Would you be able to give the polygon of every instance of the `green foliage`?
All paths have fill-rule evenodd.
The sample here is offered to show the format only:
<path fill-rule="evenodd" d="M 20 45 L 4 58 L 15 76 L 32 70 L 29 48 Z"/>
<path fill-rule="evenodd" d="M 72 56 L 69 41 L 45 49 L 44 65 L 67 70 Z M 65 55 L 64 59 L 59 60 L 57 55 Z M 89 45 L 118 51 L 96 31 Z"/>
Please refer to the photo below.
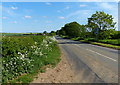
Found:
<path fill-rule="evenodd" d="M 65 24 L 65 26 L 61 28 L 61 31 L 60 29 L 59 34 L 64 35 L 66 35 L 70 37 L 76 37 L 84 35 L 83 31 L 84 32 L 85 31 L 84 26 L 79 24 L 76 22 L 70 22 L 72 23 Z"/>
<path fill-rule="evenodd" d="M 120 35 L 120 32 L 118 31 L 113 30 L 115 29 L 107 29 L 109 30 L 105 30 L 101 31 L 100 35 L 100 39 L 119 39 L 120 37 L 119 33 Z"/>
<path fill-rule="evenodd" d="M 89 18 L 88 19 L 88 24 L 84 25 L 80 25 L 80 24 L 76 22 L 72 22 L 64 25 L 64 27 L 63 27 L 59 30 L 56 31 L 57 35 L 64 36 L 66 36 L 70 38 L 75 38 L 79 37 L 78 41 L 79 40 L 86 38 L 96 38 L 95 40 L 99 41 L 97 40 L 102 39 L 119 39 L 120 37 L 120 31 L 115 31 L 115 28 L 114 30 L 116 22 L 113 21 L 113 19 L 112 15 L 107 14 L 102 11 L 96 11 L 96 13 L 95 14 L 91 14 L 93 15 Z"/>
<path fill-rule="evenodd" d="M 47 31 L 44 31 L 43 34 L 47 34 Z"/>
<path fill-rule="evenodd" d="M 51 31 L 50 34 L 52 36 L 56 35 L 56 32 L 55 31 Z"/>
<path fill-rule="evenodd" d="M 92 32 L 85 32 L 85 38 L 91 38 L 95 37 Z"/>
<path fill-rule="evenodd" d="M 109 30 L 104 30 L 100 32 L 100 39 L 108 39 L 112 37 L 110 36 L 114 34 L 111 32 L 115 32 L 111 30 L 113 29 Z"/>
<path fill-rule="evenodd" d="M 104 46 L 104 47 L 108 47 L 116 49 L 120 49 L 120 45 L 119 47 L 120 44 L 120 41 L 116 40 L 115 41 L 113 40 L 114 41 L 110 40 L 105 40 L 101 41 L 93 42 L 89 40 L 80 40 L 81 42 L 88 43 L 95 45 Z M 106 45 L 105 41 L 109 41 L 109 45 L 108 42 Z M 116 43 L 119 43 L 119 45 L 114 45 Z M 113 46 L 111 43 L 114 43 Z M 100 43 L 101 42 L 103 43 Z"/>
<path fill-rule="evenodd" d="M 2 33 L 0 33 L 0 68 L 2 68 L 2 54 L 1 56 L 2 52 Z M 0 69 L 0 85 L 2 82 L 2 69 Z"/>
<path fill-rule="evenodd" d="M 29 75 L 25 75 L 20 77 L 16 80 L 19 82 L 24 83 L 28 83 L 32 81 L 32 77 Z"/>
<path fill-rule="evenodd" d="M 88 25 L 90 25 L 90 27 L 93 27 L 93 28 L 99 28 L 100 30 L 104 30 L 113 27 L 113 29 L 116 23 L 115 22 L 113 22 L 113 18 L 112 15 L 106 14 L 106 13 L 104 13 L 103 11 L 99 11 L 99 12 L 97 10 L 95 14 L 92 15 L 91 18 L 88 19 Z M 92 24 L 94 24 L 93 26 Z M 92 26 L 91 26 L 92 25 Z"/>
<path fill-rule="evenodd" d="M 2 62 L 3 66 L 2 71 L 2 82 L 5 83 L 15 79 L 19 76 L 23 75 L 24 74 L 32 74 L 36 73 L 36 71 L 40 69 L 42 66 L 50 64 L 52 65 L 56 65 L 60 60 L 59 55 L 60 57 L 60 52 L 54 37 L 42 36 L 36 36 L 31 35 L 27 36 L 21 36 L 3 37 L 2 40 Z M 16 81 L 21 82 L 22 80 L 23 84 L 25 82 L 31 81 L 32 80 L 28 78 L 30 77 L 24 76 L 21 77 L 17 79 L 19 80 Z"/>
<path fill-rule="evenodd" d="M 114 39 L 120 39 L 120 31 L 115 31 L 111 34 L 111 38 Z M 110 31 L 110 33 L 111 33 L 111 32 Z"/>
<path fill-rule="evenodd" d="M 110 28 L 110 29 L 115 27 L 115 24 L 117 23 L 113 22 L 113 18 L 112 15 L 107 14 L 102 11 L 100 11 L 98 12 L 97 10 L 95 14 L 92 14 L 91 18 L 88 18 L 88 26 L 91 30 L 92 28 L 92 32 L 97 35 L 96 38 L 100 38 L 101 36 L 100 35 L 102 35 L 102 37 L 110 38 L 108 37 L 110 37 L 108 33 L 103 31 L 106 30 Z"/>
<path fill-rule="evenodd" d="M 120 46 L 113 45 L 109 44 L 100 43 L 96 42 L 89 42 L 92 44 L 101 46 L 108 47 L 116 49 L 119 49 L 120 51 Z"/>
<path fill-rule="evenodd" d="M 2 33 L 2 36 L 21 36 L 25 33 Z"/>
<path fill-rule="evenodd" d="M 98 42 L 108 44 L 116 45 L 120 45 L 120 39 L 105 39 L 97 40 L 94 38 L 86 38 L 83 40 L 90 42 L 88 41 L 92 42 L 90 41 L 94 42 Z"/>
<path fill-rule="evenodd" d="M 111 39 L 108 39 L 104 40 L 99 40 L 99 42 L 106 43 L 107 44 L 120 45 L 120 39 L 113 39 L 115 40 Z"/>
<path fill-rule="evenodd" d="M 86 31 L 86 26 L 84 25 L 80 25 L 80 30 L 79 28 L 80 32 L 80 36 L 79 37 L 83 39 L 86 37 L 86 33 L 85 35 Z"/>
<path fill-rule="evenodd" d="M 76 22 L 72 22 L 67 24 L 59 30 L 58 29 L 56 33 L 61 36 L 65 38 L 68 38 L 74 40 L 79 40 L 83 42 L 90 43 L 92 42 L 93 43 L 102 42 L 98 44 L 101 45 L 106 46 L 114 48 L 119 48 L 118 45 L 120 45 L 120 31 L 116 31 L 115 28 L 115 24 L 117 23 L 112 20 L 114 19 L 112 15 L 107 14 L 102 11 L 96 11 L 96 13 L 95 14 L 91 14 L 93 15 L 89 18 L 88 19 L 88 24 L 84 25 L 81 25 Z"/>
<path fill-rule="evenodd" d="M 66 32 L 63 26 L 61 29 L 62 30 L 57 31 L 57 34 L 60 35 L 66 35 Z"/>

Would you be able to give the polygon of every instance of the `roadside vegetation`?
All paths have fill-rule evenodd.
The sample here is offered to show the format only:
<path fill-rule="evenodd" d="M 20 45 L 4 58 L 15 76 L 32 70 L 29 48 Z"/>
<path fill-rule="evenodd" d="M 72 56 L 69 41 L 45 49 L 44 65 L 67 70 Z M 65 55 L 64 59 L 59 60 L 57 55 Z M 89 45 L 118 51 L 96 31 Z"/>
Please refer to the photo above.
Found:
<path fill-rule="evenodd" d="M 96 13 L 95 14 L 91 14 L 93 15 L 89 18 L 88 19 L 88 23 L 86 25 L 82 25 L 76 22 L 73 22 L 65 24 L 61 29 L 56 31 L 56 34 L 59 35 L 64 38 L 68 38 L 70 39 L 79 41 L 93 44 L 97 45 L 106 46 L 104 47 L 109 47 L 117 49 L 120 49 L 119 44 L 120 46 L 120 31 L 116 31 L 115 28 L 116 22 L 113 21 L 114 17 L 113 19 L 112 15 L 107 14 L 102 11 L 96 11 Z"/>
<path fill-rule="evenodd" d="M 12 34 L 7 34 L 3 36 L 2 41 L 2 83 L 28 83 L 32 81 L 39 72 L 45 72 L 45 69 L 42 69 L 46 66 L 51 67 L 55 67 L 55 66 L 60 60 L 60 50 L 54 37 L 53 36 L 39 35 L 33 35 L 35 34 L 27 35 L 21 35 L 21 33 L 19 37 L 19 33 L 16 37 L 16 34 L 11 36 L 8 36 Z"/>
<path fill-rule="evenodd" d="M 52 31 L 49 33 L 47 33 L 47 31 L 42 32 L 44 33 L 25 33 L 27 34 L 19 33 L 3 33 L 0 37 L 0 42 L 2 42 L 1 49 L 2 47 L 1 55 L 2 53 L 2 60 L 0 57 L 0 61 L 2 61 L 2 71 L 2 83 L 30 83 L 36 76 L 39 72 L 45 72 L 45 67 L 55 67 L 56 65 L 60 60 L 60 50 L 58 46 L 55 38 L 52 36 L 57 35 L 58 35 L 64 38 L 68 38 L 70 39 L 79 41 L 92 44 L 108 47 L 114 48 L 116 49 L 120 49 L 119 44 L 120 46 L 120 31 L 116 31 L 115 28 L 115 24 L 117 23 L 113 21 L 113 19 L 112 15 L 107 14 L 102 11 L 98 11 L 94 14 L 89 18 L 88 17 L 88 22 L 86 25 L 82 25 L 76 22 L 73 22 L 65 24 L 61 29 L 56 31 Z"/>

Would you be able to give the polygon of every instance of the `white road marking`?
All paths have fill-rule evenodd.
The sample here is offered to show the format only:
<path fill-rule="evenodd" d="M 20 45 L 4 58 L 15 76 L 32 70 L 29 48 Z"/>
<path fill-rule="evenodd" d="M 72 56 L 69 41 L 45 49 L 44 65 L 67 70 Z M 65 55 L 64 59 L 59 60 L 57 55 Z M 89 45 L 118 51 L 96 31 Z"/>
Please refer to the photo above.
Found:
<path fill-rule="evenodd" d="M 97 54 L 109 59 L 116 62 L 118 61 L 114 59 L 106 56 L 97 52 L 94 51 L 89 49 L 85 49 L 87 50 Z"/>

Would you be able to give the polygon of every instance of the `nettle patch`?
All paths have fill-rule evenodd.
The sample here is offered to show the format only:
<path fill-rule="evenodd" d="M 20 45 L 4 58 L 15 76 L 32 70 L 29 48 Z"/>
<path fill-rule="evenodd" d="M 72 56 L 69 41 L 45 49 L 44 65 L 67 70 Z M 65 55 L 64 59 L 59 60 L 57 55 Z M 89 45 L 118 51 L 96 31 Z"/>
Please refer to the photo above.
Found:
<path fill-rule="evenodd" d="M 2 81 L 3 83 L 8 82 L 10 81 L 8 80 L 12 80 L 17 78 L 17 77 L 27 73 L 31 73 L 37 70 L 44 65 L 50 64 L 50 62 L 46 59 L 49 57 L 48 54 L 53 51 L 56 46 L 57 46 L 56 41 L 54 37 L 36 36 L 12 36 L 10 37 L 3 37 L 2 42 L 2 66 L 3 64 L 2 69 Z"/>

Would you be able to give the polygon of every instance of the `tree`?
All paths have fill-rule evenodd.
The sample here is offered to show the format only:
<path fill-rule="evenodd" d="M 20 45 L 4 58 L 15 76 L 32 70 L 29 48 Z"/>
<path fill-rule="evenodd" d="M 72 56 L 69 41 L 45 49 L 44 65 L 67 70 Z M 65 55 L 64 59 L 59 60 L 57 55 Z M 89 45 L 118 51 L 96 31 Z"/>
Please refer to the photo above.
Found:
<path fill-rule="evenodd" d="M 70 22 L 72 23 L 65 24 L 65 26 L 60 29 L 64 32 L 64 34 L 69 36 L 70 37 L 79 37 L 80 35 L 80 24 L 79 24 L 76 22 Z"/>
<path fill-rule="evenodd" d="M 86 29 L 86 25 L 80 25 L 80 36 L 78 36 L 82 39 L 84 39 L 86 36 L 86 34 L 85 34 L 87 30 Z"/>
<path fill-rule="evenodd" d="M 114 20 L 113 19 L 112 15 L 107 14 L 102 11 L 98 11 L 100 12 L 96 11 L 96 13 L 91 16 L 91 18 L 88 18 L 88 24 L 89 28 L 92 28 L 92 32 L 96 33 L 98 38 L 99 38 L 99 35 L 102 30 L 106 30 L 109 29 L 114 28 L 116 23 L 112 21 Z"/>
<path fill-rule="evenodd" d="M 51 35 L 53 36 L 57 34 L 56 33 L 55 31 L 51 31 L 50 34 Z"/>
<path fill-rule="evenodd" d="M 102 30 L 100 33 L 100 38 L 103 39 L 107 39 L 111 38 L 112 34 L 113 36 L 115 31 L 114 29 L 109 29 L 107 30 Z"/>
<path fill-rule="evenodd" d="M 120 39 L 120 31 L 117 31 L 113 30 L 112 32 L 112 30 L 109 32 L 112 39 Z"/>
<path fill-rule="evenodd" d="M 47 31 L 44 31 L 43 34 L 47 34 Z"/>
<path fill-rule="evenodd" d="M 66 35 L 65 30 L 64 31 L 63 26 L 61 29 L 57 31 L 57 34 L 60 35 Z"/>

